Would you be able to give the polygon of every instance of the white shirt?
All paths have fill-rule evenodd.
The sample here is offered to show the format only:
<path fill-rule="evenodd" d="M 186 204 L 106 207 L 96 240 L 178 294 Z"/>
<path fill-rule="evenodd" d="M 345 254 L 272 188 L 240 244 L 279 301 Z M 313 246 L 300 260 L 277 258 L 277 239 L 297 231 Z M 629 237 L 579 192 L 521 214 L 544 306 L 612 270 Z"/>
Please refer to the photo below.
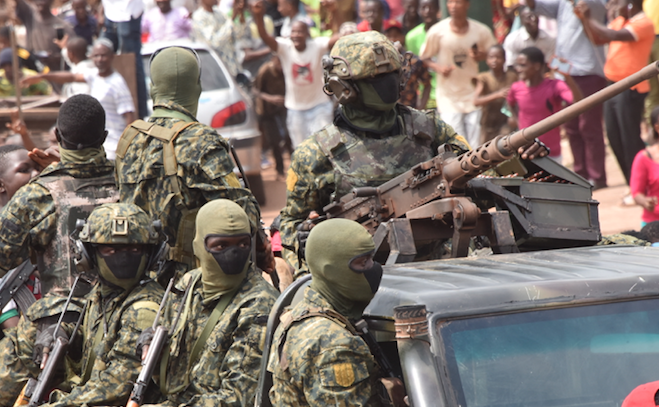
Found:
<path fill-rule="evenodd" d="M 305 51 L 298 52 L 290 39 L 277 37 L 278 46 L 277 53 L 280 57 L 286 85 L 285 108 L 295 110 L 307 110 L 329 101 L 328 97 L 322 90 L 324 85 L 323 72 L 321 61 L 322 56 L 328 51 L 329 37 L 307 38 Z"/>
<path fill-rule="evenodd" d="M 549 63 L 554 55 L 556 40 L 540 28 L 536 39 L 534 40 L 527 31 L 526 28 L 523 27 L 509 34 L 506 38 L 503 45 L 506 53 L 506 66 L 513 66 L 521 50 L 528 47 L 537 47 L 542 51 L 545 57 L 545 61 Z"/>
<path fill-rule="evenodd" d="M 474 81 L 478 74 L 478 62 L 469 55 L 473 45 L 477 45 L 479 51 L 485 51 L 496 42 L 491 30 L 483 24 L 473 19 L 468 19 L 469 24 L 468 31 L 463 34 L 456 34 L 450 27 L 451 17 L 434 24 L 428 31 L 425 41 L 420 50 L 420 58 L 425 59 L 435 57 L 438 64 L 442 66 L 450 66 L 454 68 L 448 77 L 437 72 L 436 91 L 437 108 L 440 112 L 455 113 L 468 113 L 477 110 L 473 103 L 475 94 Z"/>
<path fill-rule="evenodd" d="M 102 77 L 98 75 L 98 69 L 84 73 L 85 81 L 90 85 L 91 91 L 90 95 L 97 99 L 104 108 L 106 116 L 106 128 L 108 132 L 107 138 L 104 144 L 105 151 L 108 159 L 114 159 L 118 142 L 127 124 L 123 116 L 124 113 L 135 111 L 134 103 L 131 94 L 123 77 L 116 71 L 106 77 Z"/>
<path fill-rule="evenodd" d="M 72 96 L 80 94 L 90 94 L 91 90 L 89 84 L 85 82 L 71 82 L 63 85 L 60 100 L 62 103 Z M 96 70 L 96 68 L 90 59 L 86 59 L 76 64 L 67 61 L 71 69 L 70 72 L 74 74 L 82 74 L 83 76 L 88 72 L 92 72 Z"/>
<path fill-rule="evenodd" d="M 144 9 L 143 0 L 102 0 L 105 15 L 110 21 L 117 22 L 125 22 L 138 17 L 143 13 Z"/>

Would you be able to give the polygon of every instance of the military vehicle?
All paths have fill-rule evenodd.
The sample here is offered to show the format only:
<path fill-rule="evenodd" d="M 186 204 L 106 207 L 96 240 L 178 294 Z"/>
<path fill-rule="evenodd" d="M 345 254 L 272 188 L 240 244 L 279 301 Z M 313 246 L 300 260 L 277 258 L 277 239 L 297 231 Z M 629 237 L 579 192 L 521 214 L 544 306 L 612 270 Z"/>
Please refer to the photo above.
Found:
<path fill-rule="evenodd" d="M 639 385 L 659 379 L 659 269 L 655 266 L 659 260 L 659 248 L 624 246 L 596 246 L 545 251 L 400 264 L 385 266 L 380 289 L 364 313 L 365 320 L 397 374 L 403 379 L 410 406 L 515 407 L 620 406 L 626 395 Z M 270 406 L 268 395 L 271 379 L 265 368 L 278 318 L 286 304 L 298 302 L 310 280 L 297 280 L 279 299 L 270 316 L 256 407 Z"/>
<path fill-rule="evenodd" d="M 340 217 L 358 221 L 373 234 L 379 254 L 378 260 L 391 264 L 413 261 L 418 255 L 417 249 L 444 240 L 451 239 L 451 257 L 467 256 L 473 236 L 486 236 L 494 253 L 509 253 L 522 251 L 595 245 L 601 238 L 596 201 L 592 199 L 592 187 L 587 180 L 546 157 L 530 161 L 513 158 L 517 150 L 551 129 L 569 121 L 590 108 L 659 73 L 659 63 L 653 63 L 635 74 L 600 91 L 527 128 L 508 135 L 500 136 L 457 157 L 447 145 L 440 146 L 438 155 L 377 187 L 361 187 L 325 206 L 322 211 L 327 218 Z"/>

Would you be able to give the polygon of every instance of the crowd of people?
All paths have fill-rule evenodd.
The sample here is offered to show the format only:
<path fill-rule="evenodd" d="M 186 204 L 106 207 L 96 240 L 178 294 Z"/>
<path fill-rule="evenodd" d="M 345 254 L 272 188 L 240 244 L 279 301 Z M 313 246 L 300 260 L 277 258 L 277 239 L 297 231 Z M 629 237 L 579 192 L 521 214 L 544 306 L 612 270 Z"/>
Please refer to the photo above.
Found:
<path fill-rule="evenodd" d="M 151 5 L 139 0 L 73 1 L 55 5 L 52 0 L 9 0 L 0 16 L 8 24 L 0 30 L 0 96 L 60 94 L 63 101 L 46 150 L 37 149 L 24 122 L 16 114 L 8 126 L 17 145 L 0 146 L 0 274 L 33 262 L 39 271 L 29 287 L 38 299 L 27 311 L 10 302 L 0 316 L 4 337 L 0 343 L 0 405 L 12 405 L 30 379 L 37 378 L 57 337 L 71 338 L 82 321 L 47 406 L 126 405 L 155 333 L 152 327 L 169 280 L 177 289 L 163 305 L 161 323 L 169 326 L 173 338 L 160 357 L 157 381 L 134 402 L 164 405 L 249 405 L 255 399 L 268 313 L 289 280 L 309 272 L 314 279 L 301 301 L 281 318 L 267 368 L 274 378 L 270 398 L 274 405 L 325 405 L 338 398 L 346 405 L 404 405 L 393 395 L 380 392 L 378 364 L 354 326 L 379 287 L 383 268 L 374 260 L 374 238 L 358 223 L 342 219 L 322 220 L 323 208 L 356 187 L 375 187 L 437 154 L 442 144 L 459 156 L 497 136 L 532 124 L 640 69 L 649 62 L 659 27 L 659 7 L 639 0 L 586 0 L 576 3 L 554 0 L 492 0 L 492 25 L 469 18 L 470 0 L 448 0 L 443 20 L 438 0 L 333 0 L 201 1 L 157 0 Z M 265 147 L 272 150 L 278 175 L 286 180 L 287 202 L 274 229 L 282 244 L 263 233 L 258 202 L 235 173 L 228 143 L 216 130 L 196 120 L 203 72 L 199 57 L 191 48 L 167 45 L 150 57 L 148 94 L 142 58 L 135 57 L 136 97 L 112 64 L 116 54 L 139 53 L 143 43 L 188 39 L 204 42 L 215 51 L 232 77 L 248 71 Z M 659 108 L 653 106 L 657 82 L 642 82 L 563 126 L 574 157 L 574 171 L 600 189 L 607 185 L 604 163 L 605 133 L 648 225 L 659 219 Z M 561 163 L 561 129 L 555 128 L 515 152 L 525 159 L 547 156 Z M 435 258 L 436 245 L 419 248 L 418 258 Z M 25 27 L 24 41 L 14 44 L 18 24 Z M 647 148 L 641 136 L 644 128 L 654 136 Z M 282 153 L 292 153 L 287 173 Z M 66 295 L 72 292 L 74 300 L 63 310 Z M 72 286 L 74 276 L 82 276 L 81 286 Z M 151 112 L 147 111 L 147 93 L 153 101 Z"/>

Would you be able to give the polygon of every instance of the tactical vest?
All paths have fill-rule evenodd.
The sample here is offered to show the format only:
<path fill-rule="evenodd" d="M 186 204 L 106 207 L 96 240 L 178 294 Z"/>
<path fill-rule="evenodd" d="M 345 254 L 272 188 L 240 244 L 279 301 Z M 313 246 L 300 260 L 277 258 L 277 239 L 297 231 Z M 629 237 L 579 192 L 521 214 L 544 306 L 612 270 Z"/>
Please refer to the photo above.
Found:
<path fill-rule="evenodd" d="M 170 246 L 169 259 L 187 265 L 188 270 L 195 268 L 196 264 L 192 244 L 195 233 L 195 219 L 199 208 L 188 209 L 185 204 L 186 200 L 184 195 L 187 194 L 187 188 L 180 180 L 178 176 L 178 164 L 174 144 L 176 137 L 184 130 L 197 122 L 187 122 L 183 121 L 177 122 L 171 129 L 153 123 L 137 120 L 125 129 L 118 144 L 116 152 L 116 164 L 117 174 L 122 174 L 122 168 L 125 164 L 124 160 L 126 153 L 134 138 L 140 133 L 144 134 L 163 143 L 163 164 L 165 175 L 164 179 L 158 180 L 159 184 L 157 189 L 167 194 L 165 205 L 172 200 L 181 214 L 178 226 L 175 246 Z M 158 216 L 159 214 L 150 213 L 151 216 Z M 146 212 L 151 212 L 148 208 L 144 208 Z"/>
<path fill-rule="evenodd" d="M 431 146 L 436 137 L 437 130 L 433 111 L 426 113 L 410 109 L 399 105 L 398 128 L 404 130 L 401 134 L 380 138 L 369 136 L 357 135 L 347 129 L 340 129 L 333 125 L 327 127 L 314 134 L 315 140 L 323 153 L 331 163 L 334 171 L 334 182 L 335 188 L 334 199 L 338 199 L 357 187 L 376 187 L 408 170 L 416 164 L 431 159 L 436 153 Z"/>
<path fill-rule="evenodd" d="M 40 277 L 42 292 L 62 295 L 66 295 L 75 277 L 78 273 L 73 260 L 75 256 L 71 236 L 75 230 L 77 219 L 87 219 L 95 207 L 107 203 L 114 203 L 119 201 L 119 194 L 112 175 L 102 177 L 92 178 L 75 178 L 71 176 L 48 176 L 38 178 L 35 182 L 48 190 L 52 196 L 56 209 L 57 217 L 56 232 L 49 246 L 45 250 L 36 252 L 37 265 Z M 89 291 L 91 285 L 79 292 Z"/>

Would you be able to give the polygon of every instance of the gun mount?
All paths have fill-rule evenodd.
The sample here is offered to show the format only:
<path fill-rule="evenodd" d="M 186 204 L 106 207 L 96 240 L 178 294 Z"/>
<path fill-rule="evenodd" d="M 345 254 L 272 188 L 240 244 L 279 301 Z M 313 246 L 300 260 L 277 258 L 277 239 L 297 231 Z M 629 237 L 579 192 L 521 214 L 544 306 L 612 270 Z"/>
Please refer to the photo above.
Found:
<path fill-rule="evenodd" d="M 636 73 L 578 102 L 531 126 L 508 135 L 500 136 L 457 157 L 447 145 L 440 146 L 437 156 L 412 168 L 378 187 L 355 188 L 352 192 L 323 208 L 328 218 L 341 217 L 358 221 L 372 233 L 379 252 L 389 250 L 388 264 L 413 261 L 420 245 L 452 238 L 451 257 L 463 257 L 467 255 L 471 236 L 488 236 L 494 253 L 501 253 L 596 244 L 601 238 L 596 201 L 592 200 L 591 186 L 585 179 L 547 158 L 528 161 L 511 160 L 519 148 L 529 145 L 535 138 L 581 114 L 596 105 L 649 78 L 659 74 L 659 62 L 654 62 Z M 501 165 L 497 172 L 506 177 L 478 178 L 483 172 Z"/>

